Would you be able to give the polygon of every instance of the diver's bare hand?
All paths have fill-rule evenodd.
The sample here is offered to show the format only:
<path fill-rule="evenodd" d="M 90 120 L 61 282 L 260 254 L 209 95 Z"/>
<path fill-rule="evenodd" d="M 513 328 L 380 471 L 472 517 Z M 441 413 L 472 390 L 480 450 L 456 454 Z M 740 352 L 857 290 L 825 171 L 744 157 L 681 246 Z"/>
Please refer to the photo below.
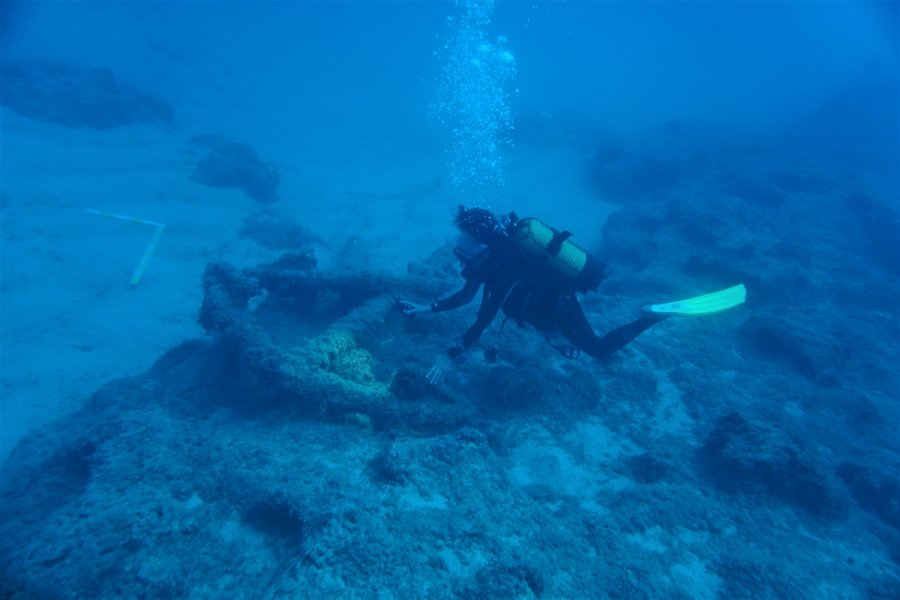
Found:
<path fill-rule="evenodd" d="M 426 378 L 429 383 L 436 386 L 443 382 L 446 374 L 454 365 L 463 362 L 466 357 L 466 350 L 462 343 L 459 339 L 445 353 L 438 356 L 435 362 L 426 375 Z"/>
<path fill-rule="evenodd" d="M 452 366 L 452 360 L 447 356 L 441 353 L 437 358 L 434 364 L 426 374 L 426 379 L 430 385 L 437 386 L 443 383 L 446 374 Z"/>
<path fill-rule="evenodd" d="M 421 314 L 432 312 L 430 306 L 422 305 L 407 301 L 402 300 L 398 300 L 395 305 L 395 308 L 401 312 L 405 316 L 409 318 L 413 318 Z"/>

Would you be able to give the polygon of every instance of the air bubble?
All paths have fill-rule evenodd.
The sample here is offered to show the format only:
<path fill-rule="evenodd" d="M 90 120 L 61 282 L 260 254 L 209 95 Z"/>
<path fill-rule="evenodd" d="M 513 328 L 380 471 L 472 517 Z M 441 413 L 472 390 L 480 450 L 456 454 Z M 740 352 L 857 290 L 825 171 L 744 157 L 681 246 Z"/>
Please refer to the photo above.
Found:
<path fill-rule="evenodd" d="M 515 59 L 513 53 L 500 46 L 508 42 L 506 36 L 497 36 L 497 47 L 490 43 L 484 28 L 490 21 L 494 5 L 493 0 L 455 0 L 463 13 L 458 19 L 448 18 L 448 41 L 438 54 L 442 69 L 431 108 L 432 117 L 446 132 L 446 145 L 445 152 L 453 184 L 469 201 L 482 202 L 489 191 L 503 183 L 503 150 L 511 145 L 511 134 L 513 123 L 509 102 L 514 93 L 511 88 L 516 76 Z"/>

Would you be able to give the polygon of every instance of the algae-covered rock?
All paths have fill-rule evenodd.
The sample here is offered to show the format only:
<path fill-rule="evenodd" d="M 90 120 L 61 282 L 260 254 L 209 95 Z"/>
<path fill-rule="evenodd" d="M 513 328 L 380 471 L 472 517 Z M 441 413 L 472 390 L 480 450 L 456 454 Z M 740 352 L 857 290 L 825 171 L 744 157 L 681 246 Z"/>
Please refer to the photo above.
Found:
<path fill-rule="evenodd" d="M 428 395 L 431 387 L 425 378 L 421 377 L 421 373 L 405 367 L 401 367 L 395 374 L 391 382 L 390 387 L 392 393 L 399 398 L 405 400 L 420 400 Z"/>
<path fill-rule="evenodd" d="M 781 432 L 747 420 L 737 412 L 718 419 L 700 452 L 710 478 L 723 489 L 730 492 L 748 494 L 768 494 L 791 503 L 818 515 L 833 517 L 845 514 L 849 503 L 846 493 L 829 467 L 827 460 L 812 449 L 789 438 Z"/>
<path fill-rule="evenodd" d="M 103 130 L 139 123 L 171 124 L 173 120 L 173 108 L 155 94 L 120 82 L 111 70 L 64 60 L 35 59 L 4 61 L 0 67 L 0 103 L 28 118 L 72 128 L 85 128 Z"/>
<path fill-rule="evenodd" d="M 271 209 L 266 209 L 247 217 L 239 231 L 239 236 L 253 240 L 266 249 L 284 251 L 295 251 L 304 249 L 313 244 L 317 244 L 327 247 L 326 243 L 319 237 L 289 217 Z"/>
<path fill-rule="evenodd" d="M 270 204 L 277 199 L 277 189 L 280 182 L 280 176 L 275 166 L 261 161 L 255 149 L 248 144 L 235 142 L 217 135 L 208 134 L 193 137 L 190 141 L 190 148 L 203 152 L 204 156 L 198 162 L 191 179 L 196 182 L 213 188 L 229 188 L 241 190 L 252 199 L 263 204 Z"/>

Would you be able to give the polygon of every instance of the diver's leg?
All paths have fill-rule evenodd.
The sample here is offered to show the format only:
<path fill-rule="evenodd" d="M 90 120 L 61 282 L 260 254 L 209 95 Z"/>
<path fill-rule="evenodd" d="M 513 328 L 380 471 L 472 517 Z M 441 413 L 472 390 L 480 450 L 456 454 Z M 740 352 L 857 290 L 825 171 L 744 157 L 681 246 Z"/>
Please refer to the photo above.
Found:
<path fill-rule="evenodd" d="M 626 345 L 661 319 L 640 319 L 613 330 L 601 337 L 596 336 L 589 324 L 579 303 L 573 298 L 568 298 L 558 316 L 558 327 L 561 333 L 574 345 L 592 357 L 600 359 L 606 359 Z"/>

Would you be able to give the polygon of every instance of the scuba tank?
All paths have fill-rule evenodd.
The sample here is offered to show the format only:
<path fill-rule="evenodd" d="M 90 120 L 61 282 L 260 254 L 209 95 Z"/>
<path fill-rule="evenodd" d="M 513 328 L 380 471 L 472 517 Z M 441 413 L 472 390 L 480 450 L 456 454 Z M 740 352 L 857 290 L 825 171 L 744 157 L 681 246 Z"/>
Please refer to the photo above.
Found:
<path fill-rule="evenodd" d="M 518 219 L 511 213 L 506 226 L 507 232 L 515 244 L 523 253 L 539 274 L 549 278 L 564 288 L 582 292 L 594 291 L 603 280 L 603 265 L 586 251 L 570 240 L 571 232 L 565 231 L 560 232 L 535 218 Z"/>

